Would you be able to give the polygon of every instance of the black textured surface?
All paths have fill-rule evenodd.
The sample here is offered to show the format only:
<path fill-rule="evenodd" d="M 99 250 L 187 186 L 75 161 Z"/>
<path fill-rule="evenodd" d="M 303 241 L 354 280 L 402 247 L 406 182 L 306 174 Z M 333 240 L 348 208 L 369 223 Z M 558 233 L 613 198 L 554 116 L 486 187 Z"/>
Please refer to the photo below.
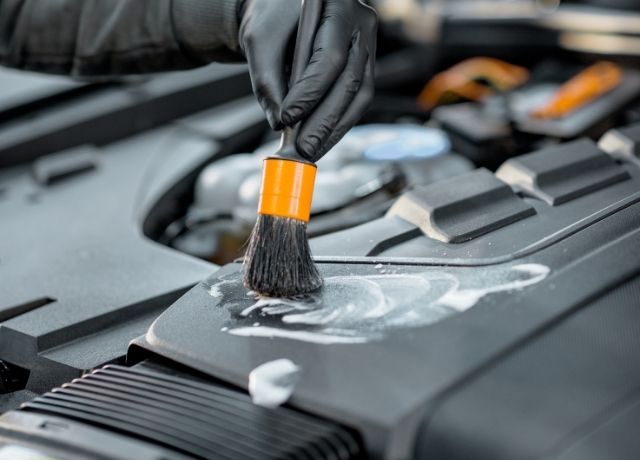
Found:
<path fill-rule="evenodd" d="M 521 192 L 522 198 L 507 197 L 508 201 L 516 200 L 535 210 L 535 214 L 500 228 L 493 226 L 490 232 L 468 241 L 450 245 L 434 232 L 426 235 L 412 224 L 392 215 L 330 235 L 312 239 L 310 243 L 315 256 L 325 260 L 365 256 L 418 259 L 417 264 L 426 262 L 447 265 L 491 264 L 524 257 L 619 211 L 640 200 L 640 169 L 633 163 L 624 161 L 619 164 L 595 148 L 591 141 L 584 140 L 569 144 L 570 154 L 578 157 L 577 163 L 571 162 L 561 170 L 561 179 L 552 174 L 549 193 L 559 193 L 564 199 L 573 198 L 560 206 L 552 206 L 543 199 L 526 196 L 529 192 Z M 467 194 L 474 184 L 459 183 L 454 180 L 439 192 L 460 205 L 445 224 L 454 229 L 474 228 L 475 223 L 490 222 L 491 215 L 484 215 L 495 206 L 500 210 L 500 204 Z M 563 152 L 561 146 L 558 151 L 553 149 L 535 153 L 537 163 L 544 167 L 568 161 L 557 156 Z M 409 218 L 414 214 L 418 226 L 425 222 L 428 209 L 408 210 Z M 580 158 L 585 152 L 588 159 L 581 164 Z M 428 193 L 425 197 L 427 202 L 433 198 Z M 597 166 L 594 170 L 592 155 Z"/>
<path fill-rule="evenodd" d="M 20 411 L 12 411 L 0 416 L 0 453 L 12 460 L 19 454 L 14 451 L 12 456 L 1 449 L 16 446 L 26 446 L 32 456 L 26 458 L 68 460 L 193 460 L 192 456 L 182 455 L 175 451 L 134 438 L 121 435 L 66 418 L 34 412 Z M 33 399 L 38 395 L 32 395 L 29 399 Z"/>
<path fill-rule="evenodd" d="M 167 225 L 199 172 L 209 160 L 252 145 L 265 127 L 264 115 L 254 101 L 232 99 L 249 94 L 250 88 L 245 67 L 211 66 L 197 71 L 160 76 L 129 86 L 89 86 L 81 90 L 63 92 L 45 104 L 27 102 L 0 119 L 0 150 L 11 147 L 11 155 L 1 154 L 0 165 L 42 156 L 34 164 L 0 169 L 0 213 L 5 216 L 0 231 L 0 358 L 30 371 L 27 391 L 43 392 L 97 366 L 123 361 L 129 341 L 143 333 L 158 314 L 186 290 L 217 268 L 148 240 Z M 84 139 L 104 143 L 205 107 L 209 109 L 174 124 L 103 147 L 83 146 L 52 155 L 44 155 L 63 146 L 77 145 Z M 1 397 L 1 407 L 10 408 L 21 398 Z M 195 123 L 219 128 L 205 133 Z"/>
<path fill-rule="evenodd" d="M 360 450 L 358 442 L 351 433 L 335 424 L 304 415 L 285 408 L 265 409 L 254 405 L 248 395 L 217 385 L 165 374 L 148 369 L 107 366 L 23 405 L 21 410 L 67 418 L 157 444 L 197 458 L 210 459 L 308 459 L 345 460 L 359 458 Z"/>
<path fill-rule="evenodd" d="M 50 185 L 76 175 L 90 171 L 98 167 L 99 160 L 97 149 L 90 146 L 82 146 L 60 153 L 46 156 L 35 161 L 32 166 L 34 177 L 40 185 Z"/>
<path fill-rule="evenodd" d="M 230 311 L 215 303 L 205 283 L 189 291 L 130 349 L 132 362 L 158 354 L 240 387 L 246 386 L 248 373 L 265 361 L 289 357 L 303 370 L 288 409 L 269 411 L 251 405 L 246 395 L 218 385 L 150 370 L 113 368 L 95 373 L 41 398 L 31 410 L 11 412 L 0 419 L 0 446 L 7 441 L 64 444 L 90 458 L 237 458 L 241 448 L 257 459 L 293 446 L 292 437 L 303 445 L 302 430 L 318 446 L 304 458 L 323 458 L 338 435 L 342 446 L 351 435 L 337 425 L 295 412 L 295 407 L 357 429 L 364 436 L 371 459 L 411 458 L 417 432 L 422 458 L 556 458 L 564 460 L 635 459 L 639 450 L 638 309 L 640 294 L 637 280 L 613 291 L 639 270 L 640 174 L 631 157 L 623 164 L 588 162 L 586 169 L 565 166 L 567 184 L 614 170 L 625 172 L 630 179 L 612 183 L 590 182 L 560 207 L 535 198 L 517 198 L 537 213 L 463 243 L 451 244 L 424 236 L 414 225 L 392 216 L 317 241 L 316 254 L 334 257 L 319 264 L 324 275 L 357 278 L 435 272 L 457 264 L 470 277 L 480 277 L 502 263 L 541 263 L 551 268 L 551 276 L 538 286 L 483 298 L 474 309 L 436 324 L 391 332 L 384 341 L 349 345 L 321 345 L 282 338 L 239 337 L 221 332 Z M 104 161 L 93 171 L 44 189 L 34 184 L 29 168 L 1 173 L 0 211 L 13 217 L 0 224 L 0 357 L 7 357 L 33 373 L 28 387 L 42 392 L 94 366 L 122 358 L 128 341 L 141 333 L 182 291 L 213 269 L 153 243 L 139 235 L 154 208 L 221 146 L 210 140 L 235 135 L 236 120 L 260 123 L 260 111 L 244 103 L 233 104 L 233 118 L 224 106 L 181 123 L 184 129 L 159 131 L 97 150 Z M 28 389 L 0 396 L 0 412 L 35 397 Z M 466 226 L 486 208 L 466 203 L 464 212 L 454 213 L 453 224 Z M 235 263 L 209 280 L 241 278 L 241 267 Z M 249 305 L 252 301 L 243 290 L 236 295 Z M 635 132 L 625 132 L 626 150 L 631 137 Z M 351 259 L 350 254 L 375 257 Z M 305 419 L 315 428 L 305 431 Z M 317 441 L 326 433 L 332 441 Z"/>
<path fill-rule="evenodd" d="M 274 297 L 289 297 L 314 291 L 322 286 L 322 280 L 312 258 L 306 231 L 307 223 L 293 219 L 273 216 L 259 215 L 251 236 L 245 256 L 244 267 L 244 284 L 251 290 L 263 295 Z"/>
<path fill-rule="evenodd" d="M 171 121 L 233 100 L 251 94 L 250 80 L 245 66 L 229 66 L 213 65 L 187 72 L 165 74 L 124 85 L 90 85 L 62 93 L 54 100 L 45 100 L 12 112 L 12 116 L 6 115 L 6 120 L 0 119 L 0 168 L 27 162 L 44 155 L 86 144 L 104 145 L 161 125 Z"/>
<path fill-rule="evenodd" d="M 559 460 L 597 460 L 604 459 L 629 460 L 636 460 L 640 451 L 640 438 L 637 434 L 637 428 L 640 424 L 640 391 L 617 407 L 610 419 L 605 420 L 596 427 L 589 427 L 583 438 L 577 439 L 555 458 Z"/>
<path fill-rule="evenodd" d="M 497 172 L 496 176 L 517 189 L 529 195 L 543 200 L 553 206 L 559 205 L 596 191 L 626 180 L 630 179 L 629 173 L 611 157 L 600 151 L 593 141 L 586 139 L 582 139 L 512 159 L 503 164 Z"/>
<path fill-rule="evenodd" d="M 506 226 L 535 214 L 534 208 L 516 195 L 509 186 L 497 179 L 492 173 L 485 169 L 480 169 L 475 171 L 430 185 L 417 188 L 404 194 L 388 212 L 387 217 L 399 217 L 419 227 L 426 236 L 447 243 L 461 243 Z"/>
<path fill-rule="evenodd" d="M 637 400 L 640 387 L 640 278 L 635 278 L 584 307 L 577 313 L 528 343 L 447 398 L 426 424 L 419 445 L 419 456 L 457 460 L 482 458 L 506 459 L 630 459 L 638 457 L 638 424 L 620 423 L 608 427 L 609 421 L 621 416 L 637 420 Z"/>
<path fill-rule="evenodd" d="M 6 199 L 0 201 L 0 214 L 12 217 L 2 220 L 0 227 L 0 337 L 0 358 L 30 371 L 27 390 L 42 392 L 71 379 L 94 367 L 124 359 L 128 342 L 145 331 L 156 316 L 190 287 L 217 267 L 188 257 L 152 242 L 142 235 L 141 229 L 149 214 L 177 184 L 221 150 L 219 144 L 190 133 L 184 128 L 173 127 L 152 132 L 95 151 L 101 164 L 98 168 L 47 188 L 35 181 L 28 166 L 0 173 L 0 179 L 10 190 Z"/>
<path fill-rule="evenodd" d="M 43 74 L 8 68 L 1 68 L 0 73 L 0 123 L 30 111 L 37 107 L 43 107 L 46 103 L 51 103 L 97 89 L 96 85 L 87 85 L 76 82 L 64 76 Z"/>
<path fill-rule="evenodd" d="M 424 236 L 419 228 L 407 221 L 398 217 L 388 217 L 383 219 L 378 219 L 338 232 L 328 235 L 311 239 L 310 244 L 314 255 L 357 255 L 376 256 L 385 251 L 410 240 Z M 340 238 L 335 237 L 340 234 Z"/>
<path fill-rule="evenodd" d="M 247 318 L 239 314 L 256 303 L 241 286 L 241 264 L 230 265 L 185 295 L 157 320 L 143 339 L 137 339 L 128 356 L 134 363 L 150 354 L 161 356 L 242 387 L 247 385 L 247 377 L 255 367 L 275 359 L 288 358 L 304 370 L 290 402 L 293 407 L 334 420 L 361 431 L 371 458 L 411 458 L 414 438 L 422 417 L 428 414 L 432 404 L 453 388 L 518 348 L 532 336 L 565 319 L 594 297 L 613 288 L 637 269 L 640 258 L 640 216 L 638 203 L 590 225 L 514 263 L 544 265 L 551 268 L 550 276 L 535 286 L 484 297 L 470 310 L 434 324 L 389 330 L 381 339 L 352 344 L 316 342 L 293 336 L 289 332 L 313 333 L 317 328 L 333 327 L 330 317 L 328 325 L 310 325 L 261 317 L 257 311 Z M 389 278 L 391 284 L 421 273 L 439 276 L 448 269 L 433 261 L 417 258 L 404 261 L 381 258 L 355 259 L 338 258 L 317 264 L 325 279 L 374 280 Z M 502 265 L 477 266 L 472 259 L 455 273 L 482 280 Z M 264 328 L 276 328 L 286 333 L 252 337 L 229 332 L 228 328 L 246 327 L 250 330 L 256 321 Z M 346 304 L 358 294 L 347 291 L 344 300 Z M 411 284 L 406 290 L 406 296 L 416 295 Z M 358 334 L 359 323 L 353 326 Z"/>

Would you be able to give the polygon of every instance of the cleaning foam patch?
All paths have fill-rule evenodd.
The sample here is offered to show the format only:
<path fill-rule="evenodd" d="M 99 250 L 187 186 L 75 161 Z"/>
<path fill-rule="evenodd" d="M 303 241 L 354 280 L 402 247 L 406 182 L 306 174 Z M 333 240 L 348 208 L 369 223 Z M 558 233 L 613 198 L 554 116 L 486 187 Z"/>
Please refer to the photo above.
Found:
<path fill-rule="evenodd" d="M 421 272 L 406 274 L 394 273 L 392 267 L 377 266 L 379 274 L 360 276 L 338 276 L 325 278 L 324 288 L 320 291 L 307 295 L 283 299 L 259 297 L 248 297 L 251 302 L 223 301 L 218 304 L 231 311 L 231 320 L 224 326 L 224 332 L 237 336 L 283 338 L 322 344 L 355 344 L 384 339 L 387 334 L 394 330 L 427 326 L 474 307 L 482 299 L 497 293 L 517 291 L 541 282 L 549 275 L 549 267 L 537 264 L 521 264 L 508 266 L 488 267 L 481 270 L 466 268 L 427 269 Z M 212 295 L 220 296 L 220 286 L 231 283 L 240 284 L 239 280 L 221 280 L 209 290 Z M 236 285 L 232 290 L 240 289 Z"/>
<path fill-rule="evenodd" d="M 291 397 L 300 378 L 301 368 L 290 360 L 286 359 L 281 359 L 269 362 L 260 365 L 250 373 L 248 388 L 254 404 L 264 407 L 271 408 L 276 408 L 287 402 Z"/>

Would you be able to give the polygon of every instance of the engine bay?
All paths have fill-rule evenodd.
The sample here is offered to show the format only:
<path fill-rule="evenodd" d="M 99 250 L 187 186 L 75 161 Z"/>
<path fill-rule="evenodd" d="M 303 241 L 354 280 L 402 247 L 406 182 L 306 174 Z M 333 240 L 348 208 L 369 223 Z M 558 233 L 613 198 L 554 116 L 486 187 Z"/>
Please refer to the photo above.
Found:
<path fill-rule="evenodd" d="M 214 65 L 193 71 L 112 82 L 70 82 L 52 77 L 21 78 L 10 70 L 0 70 L 0 384 L 0 459 L 294 459 L 529 458 L 562 459 L 635 458 L 638 452 L 640 321 L 640 53 L 579 49 L 573 28 L 560 27 L 571 15 L 638 16 L 636 11 L 598 5 L 559 6 L 533 21 L 521 10 L 515 18 L 487 17 L 467 9 L 440 13 L 440 40 L 412 34 L 412 16 L 429 13 L 429 1 L 408 14 L 394 2 L 376 2 L 385 24 L 374 105 L 364 119 L 320 162 L 308 234 L 314 258 L 326 283 L 322 291 L 286 299 L 264 298 L 246 290 L 242 283 L 242 256 L 256 217 L 262 162 L 279 145 L 252 93 L 247 69 L 240 65 Z"/>

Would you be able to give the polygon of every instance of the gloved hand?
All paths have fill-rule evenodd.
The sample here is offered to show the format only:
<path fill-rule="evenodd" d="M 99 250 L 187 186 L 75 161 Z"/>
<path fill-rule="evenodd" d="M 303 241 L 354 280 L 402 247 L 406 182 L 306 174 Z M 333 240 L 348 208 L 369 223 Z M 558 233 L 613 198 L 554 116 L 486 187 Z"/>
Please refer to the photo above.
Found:
<path fill-rule="evenodd" d="M 347 133 L 368 108 L 373 96 L 377 24 L 376 12 L 360 0 L 306 0 L 324 2 L 324 11 L 316 33 L 313 55 L 303 77 L 290 88 L 286 68 L 290 66 L 301 6 L 300 0 L 243 0 L 240 9 L 240 26 L 239 35 L 240 47 L 248 60 L 254 91 L 273 129 L 279 129 L 303 121 L 297 142 L 298 152 L 310 161 L 317 161 Z"/>

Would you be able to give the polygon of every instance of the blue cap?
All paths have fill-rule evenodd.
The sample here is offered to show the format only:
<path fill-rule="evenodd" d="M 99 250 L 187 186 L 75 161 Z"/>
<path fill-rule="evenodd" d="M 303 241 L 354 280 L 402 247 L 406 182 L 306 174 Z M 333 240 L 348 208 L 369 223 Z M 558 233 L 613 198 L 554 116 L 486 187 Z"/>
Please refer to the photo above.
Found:
<path fill-rule="evenodd" d="M 346 143 L 353 147 L 361 144 L 363 158 L 372 161 L 393 161 L 397 162 L 426 159 L 448 153 L 451 148 L 451 143 L 446 133 L 440 130 L 418 125 L 365 125 L 354 127 L 345 138 Z"/>

